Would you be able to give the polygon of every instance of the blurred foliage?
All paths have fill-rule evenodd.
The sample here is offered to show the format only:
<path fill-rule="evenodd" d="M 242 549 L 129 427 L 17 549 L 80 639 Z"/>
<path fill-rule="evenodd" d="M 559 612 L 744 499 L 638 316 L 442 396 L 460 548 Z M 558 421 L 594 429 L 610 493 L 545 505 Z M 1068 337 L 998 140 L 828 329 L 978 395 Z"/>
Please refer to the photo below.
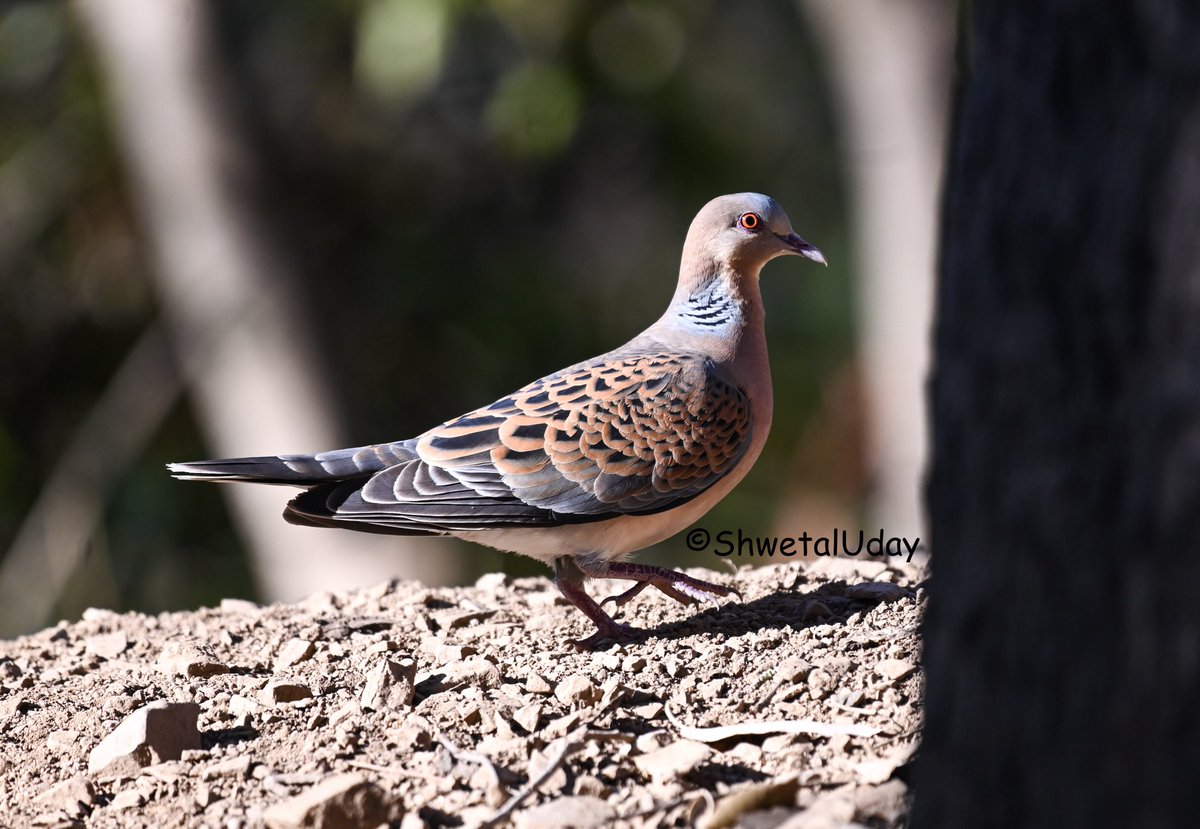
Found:
<path fill-rule="evenodd" d="M 672 292 L 682 238 L 694 211 L 714 195 L 748 189 L 772 194 L 787 208 L 797 229 L 827 252 L 829 272 L 790 259 L 769 265 L 763 278 L 776 388 L 775 426 L 766 453 L 749 479 L 703 523 L 768 532 L 800 438 L 822 405 L 825 389 L 851 358 L 849 263 L 837 148 L 821 73 L 797 6 L 786 0 L 748 0 L 734 4 L 685 0 L 549 3 L 526 0 L 265 0 L 218 3 L 216 36 L 244 126 L 266 168 L 271 214 L 310 307 L 310 326 L 335 376 L 348 445 L 406 437 L 554 369 L 620 344 L 658 316 Z M 146 248 L 113 142 L 108 99 L 69 6 L 33 1 L 0 7 L 0 354 L 0 556 L 7 547 L 57 455 L 140 332 L 156 317 Z M 249 572 L 216 487 L 176 485 L 162 471 L 164 461 L 207 456 L 184 399 L 138 466 L 129 470 L 68 604 L 105 603 L 150 610 L 212 602 L 224 595 L 253 595 Z M 472 548 L 481 568 L 541 573 L 540 566 Z M 681 542 L 669 541 L 643 559 L 692 564 Z"/>

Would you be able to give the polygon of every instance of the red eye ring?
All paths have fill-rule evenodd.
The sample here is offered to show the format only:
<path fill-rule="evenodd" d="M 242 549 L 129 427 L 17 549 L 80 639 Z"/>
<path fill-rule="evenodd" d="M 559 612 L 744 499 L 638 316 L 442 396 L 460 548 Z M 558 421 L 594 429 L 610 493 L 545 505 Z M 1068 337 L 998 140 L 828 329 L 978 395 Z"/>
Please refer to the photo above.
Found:
<path fill-rule="evenodd" d="M 738 221 L 739 226 L 746 230 L 753 231 L 758 229 L 762 221 L 758 215 L 752 212 L 748 212 L 741 215 Z"/>

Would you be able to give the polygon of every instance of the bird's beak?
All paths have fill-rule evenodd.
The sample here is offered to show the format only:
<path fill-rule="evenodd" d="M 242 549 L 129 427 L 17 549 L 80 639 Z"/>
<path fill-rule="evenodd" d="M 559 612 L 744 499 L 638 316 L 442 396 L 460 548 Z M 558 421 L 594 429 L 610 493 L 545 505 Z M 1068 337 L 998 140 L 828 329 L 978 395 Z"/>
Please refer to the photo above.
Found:
<path fill-rule="evenodd" d="M 793 232 L 785 235 L 778 234 L 778 238 L 785 246 L 788 252 L 798 254 L 828 267 L 828 262 L 820 250 L 806 241 L 797 234 Z"/>

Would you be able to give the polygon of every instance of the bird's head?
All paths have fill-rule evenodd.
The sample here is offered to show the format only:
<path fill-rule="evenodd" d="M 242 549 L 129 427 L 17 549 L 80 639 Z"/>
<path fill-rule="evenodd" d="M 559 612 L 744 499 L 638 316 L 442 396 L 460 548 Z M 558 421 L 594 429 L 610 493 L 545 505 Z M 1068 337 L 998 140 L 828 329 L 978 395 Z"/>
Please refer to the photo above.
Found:
<path fill-rule="evenodd" d="M 787 214 L 774 199 L 758 193 L 740 193 L 717 197 L 703 207 L 691 224 L 685 244 L 684 261 L 715 263 L 718 267 L 727 268 L 743 274 L 756 276 L 760 268 L 771 259 L 784 255 L 800 255 L 822 264 L 828 264 L 822 252 L 794 232 Z"/>

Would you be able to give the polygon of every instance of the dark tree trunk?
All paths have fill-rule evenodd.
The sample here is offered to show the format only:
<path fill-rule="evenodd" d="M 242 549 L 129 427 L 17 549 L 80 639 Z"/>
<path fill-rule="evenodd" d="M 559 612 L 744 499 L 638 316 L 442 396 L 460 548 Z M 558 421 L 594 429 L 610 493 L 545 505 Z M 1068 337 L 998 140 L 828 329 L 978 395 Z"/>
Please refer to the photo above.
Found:
<path fill-rule="evenodd" d="M 1200 751 L 1200 4 L 1190 0 L 1132 3 L 1059 0 L 1017 4 L 985 1 L 967 4 L 964 70 L 945 193 L 932 394 L 933 462 L 928 491 L 935 570 L 926 632 L 927 726 L 917 773 L 915 826 L 1196 826 Z"/>

